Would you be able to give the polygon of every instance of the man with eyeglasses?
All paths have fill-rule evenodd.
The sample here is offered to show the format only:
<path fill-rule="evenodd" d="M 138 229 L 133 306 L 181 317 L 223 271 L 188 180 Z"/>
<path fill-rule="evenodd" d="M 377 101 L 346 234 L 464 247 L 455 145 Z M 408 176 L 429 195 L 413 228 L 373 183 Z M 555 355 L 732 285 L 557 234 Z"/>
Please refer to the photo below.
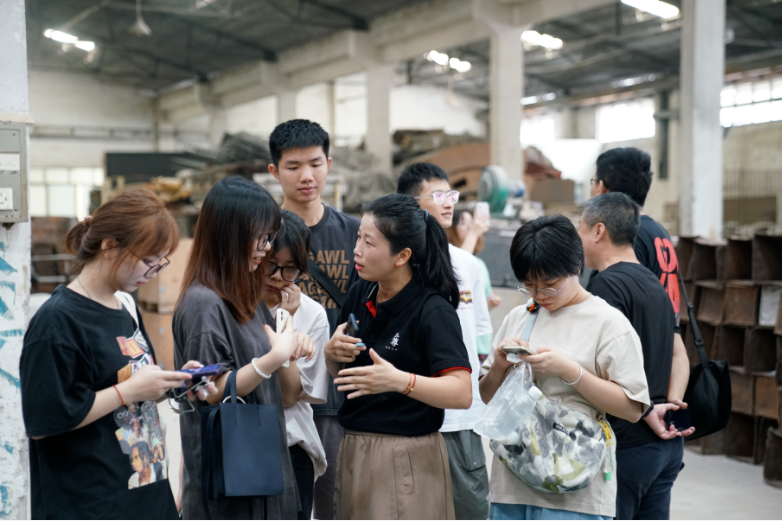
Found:
<path fill-rule="evenodd" d="M 480 436 L 472 431 L 484 407 L 478 387 L 478 377 L 480 366 L 478 358 L 477 339 L 479 335 L 491 335 L 492 327 L 481 274 L 482 269 L 479 263 L 469 252 L 449 244 L 452 265 L 458 280 L 461 301 L 456 311 L 460 321 L 464 343 L 467 348 L 472 370 L 473 398 L 472 406 L 466 410 L 446 410 L 444 422 L 441 431 L 448 451 L 456 519 L 487 519 L 489 514 L 488 495 L 489 491 L 485 455 Z M 428 163 L 415 163 L 405 169 L 398 181 L 398 192 L 414 196 L 421 208 L 429 212 L 429 219 L 435 218 L 443 228 L 451 228 L 455 202 L 459 201 L 459 192 L 451 188 L 447 174 L 438 166 Z M 487 222 L 480 222 L 477 229 L 482 233 L 488 228 Z"/>

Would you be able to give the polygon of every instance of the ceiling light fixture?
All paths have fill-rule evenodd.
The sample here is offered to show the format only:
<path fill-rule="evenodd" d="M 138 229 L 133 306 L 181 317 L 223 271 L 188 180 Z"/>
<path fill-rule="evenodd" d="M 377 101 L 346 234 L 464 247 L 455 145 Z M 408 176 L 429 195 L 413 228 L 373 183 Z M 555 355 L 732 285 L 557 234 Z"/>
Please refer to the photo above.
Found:
<path fill-rule="evenodd" d="M 128 31 L 131 35 L 139 37 L 151 35 L 152 32 L 150 28 L 145 22 L 142 16 L 141 11 L 141 0 L 136 0 L 136 19 L 134 23 Z"/>
<path fill-rule="evenodd" d="M 81 40 L 76 36 L 57 30 L 49 28 L 43 32 L 45 37 L 64 44 L 73 45 L 78 48 L 89 52 L 93 51 L 96 46 L 94 42 Z"/>
<path fill-rule="evenodd" d="M 553 101 L 556 97 L 556 93 L 548 93 L 542 95 L 536 96 L 532 96 L 526 97 L 521 99 L 521 105 L 530 105 L 545 101 Z"/>
<path fill-rule="evenodd" d="M 536 46 L 543 47 L 549 50 L 556 50 L 562 48 L 563 44 L 563 41 L 548 34 L 540 34 L 539 32 L 532 30 L 527 30 L 522 33 L 521 38 L 523 42 L 529 46 Z"/>
<path fill-rule="evenodd" d="M 455 57 L 449 57 L 449 55 L 445 53 L 441 53 L 435 50 L 431 50 L 423 55 L 425 59 L 443 67 L 447 67 L 461 73 L 467 72 L 472 69 L 472 65 L 469 61 L 461 60 Z M 444 72 L 442 69 L 438 72 Z"/>
<path fill-rule="evenodd" d="M 450 67 L 458 72 L 468 72 L 472 67 L 470 62 L 461 60 L 457 58 L 450 58 L 449 63 Z"/>
<path fill-rule="evenodd" d="M 660 0 L 621 0 L 623 4 L 633 7 L 639 10 L 644 11 L 664 19 L 667 19 L 675 17 L 679 15 L 679 9 L 675 6 Z"/>
<path fill-rule="evenodd" d="M 444 53 L 441 53 L 435 50 L 432 50 L 424 55 L 426 59 L 435 63 L 439 65 L 444 66 L 448 64 L 450 59 L 448 55 Z"/>

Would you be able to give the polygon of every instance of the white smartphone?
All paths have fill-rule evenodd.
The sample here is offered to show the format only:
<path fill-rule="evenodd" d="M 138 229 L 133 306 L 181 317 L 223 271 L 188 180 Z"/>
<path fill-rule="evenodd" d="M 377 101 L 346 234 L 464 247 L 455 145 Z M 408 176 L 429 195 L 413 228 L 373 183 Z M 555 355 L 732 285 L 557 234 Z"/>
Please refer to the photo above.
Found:
<path fill-rule="evenodd" d="M 490 218 L 490 208 L 488 202 L 477 202 L 475 207 L 476 209 L 476 215 L 478 219 L 483 220 Z"/>
<path fill-rule="evenodd" d="M 276 331 L 278 334 L 284 332 L 286 327 L 287 321 L 291 314 L 286 310 L 279 307 L 276 314 Z M 281 366 L 286 368 L 290 366 L 290 361 L 286 360 Z"/>

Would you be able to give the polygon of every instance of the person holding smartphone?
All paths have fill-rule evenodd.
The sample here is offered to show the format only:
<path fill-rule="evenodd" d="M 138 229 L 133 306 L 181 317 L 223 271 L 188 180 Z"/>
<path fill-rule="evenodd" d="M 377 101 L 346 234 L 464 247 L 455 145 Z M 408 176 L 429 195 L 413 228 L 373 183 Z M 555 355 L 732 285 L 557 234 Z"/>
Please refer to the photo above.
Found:
<path fill-rule="evenodd" d="M 366 205 L 354 250 L 356 266 L 360 279 L 349 291 L 339 317 L 340 326 L 325 347 L 328 366 L 338 390 L 345 394 L 346 399 L 339 412 L 339 421 L 345 431 L 340 446 L 334 504 L 336 519 L 455 519 L 447 449 L 439 430 L 443 423 L 445 409 L 467 409 L 472 403 L 470 358 L 462 340 L 456 308 L 459 304 L 459 290 L 450 260 L 445 233 L 434 217 L 419 207 L 414 198 L 401 193 L 382 197 Z M 352 313 L 357 320 L 360 339 L 346 335 L 346 321 Z"/>
<path fill-rule="evenodd" d="M 263 300 L 274 316 L 279 308 L 289 311 L 294 329 L 311 337 L 314 343 L 315 353 L 311 357 L 292 362 L 289 370 L 280 372 L 280 376 L 292 380 L 285 385 L 298 390 L 298 396 L 283 397 L 288 447 L 296 480 L 301 507 L 298 513 L 298 519 L 308 520 L 312 518 L 314 487 L 316 480 L 325 473 L 327 466 L 326 455 L 315 425 L 311 404 L 326 403 L 329 381 L 324 352 L 324 347 L 330 336 L 328 319 L 324 308 L 301 292 L 297 284 L 301 276 L 306 273 L 310 239 L 310 231 L 301 218 L 289 211 L 281 210 L 281 226 L 269 253 L 269 260 L 263 268 Z"/>
<path fill-rule="evenodd" d="M 164 399 L 166 390 L 177 388 L 192 378 L 189 374 L 161 369 L 137 308 L 130 295 L 168 265 L 167 256 L 177 248 L 179 233 L 176 222 L 161 199 L 150 190 L 136 190 L 123 193 L 105 203 L 67 233 L 66 246 L 76 256 L 70 267 L 75 279 L 67 286 L 59 286 L 33 317 L 25 335 L 20 364 L 22 410 L 29 443 L 32 518 L 103 519 L 178 519 L 178 515 L 168 478 L 165 424 L 158 415 L 157 402 Z M 185 369 L 200 367 L 198 361 L 180 362 Z M 215 392 L 213 384 L 198 392 L 202 400 L 209 391 Z"/>
<path fill-rule="evenodd" d="M 671 488 L 682 467 L 684 436 L 692 434 L 695 430 L 664 425 L 664 416 L 667 411 L 678 410 L 679 406 L 667 401 L 674 349 L 675 316 L 668 294 L 653 273 L 639 262 L 633 247 L 639 227 L 639 207 L 626 194 L 616 192 L 599 195 L 586 202 L 579 228 L 587 266 L 599 272 L 590 280 L 587 290 L 600 297 L 623 313 L 631 322 L 640 339 L 644 357 L 644 369 L 654 409 L 643 418 L 647 421 L 633 424 L 622 419 L 608 416 L 617 438 L 617 459 L 618 487 L 616 516 L 621 519 L 668 519 L 670 515 Z"/>
<path fill-rule="evenodd" d="M 173 320 L 174 353 L 176 362 L 194 358 L 208 365 L 220 364 L 227 370 L 215 380 L 217 391 L 208 397 L 208 404 L 221 403 L 229 373 L 236 371 L 236 394 L 248 403 L 271 404 L 277 407 L 284 495 L 268 497 L 237 497 L 211 501 L 209 507 L 213 519 L 254 519 L 263 517 L 275 519 L 297 519 L 298 505 L 295 479 L 287 446 L 284 404 L 297 402 L 301 388 L 298 370 L 293 362 L 287 369 L 281 366 L 290 359 L 310 358 L 314 350 L 311 339 L 294 331 L 289 320 L 283 333 L 275 333 L 272 327 L 274 321 L 262 298 L 263 274 L 261 267 L 280 226 L 280 210 L 271 196 L 259 185 L 241 177 L 226 177 L 214 185 L 203 202 L 182 284 L 183 290 L 175 309 Z M 202 504 L 201 405 L 197 404 L 195 411 L 179 416 L 184 460 L 182 501 L 184 519 L 204 519 L 207 515 Z"/>

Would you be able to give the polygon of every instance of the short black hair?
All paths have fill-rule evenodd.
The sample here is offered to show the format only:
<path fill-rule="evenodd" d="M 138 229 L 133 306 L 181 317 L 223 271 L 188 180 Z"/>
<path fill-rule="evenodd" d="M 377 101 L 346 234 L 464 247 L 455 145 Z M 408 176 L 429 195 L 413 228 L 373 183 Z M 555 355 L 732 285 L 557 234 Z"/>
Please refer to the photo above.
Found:
<path fill-rule="evenodd" d="M 302 273 L 308 273 L 308 264 L 311 236 L 311 231 L 300 217 L 289 211 L 281 209 L 281 226 L 275 238 L 271 249 L 268 256 L 269 259 L 275 256 L 278 251 L 285 248 L 289 248 L 295 265 Z"/>
<path fill-rule="evenodd" d="M 567 218 L 561 215 L 540 217 L 525 224 L 518 230 L 513 239 L 510 250 L 510 258 L 513 271 L 519 282 L 523 283 L 529 275 L 533 280 L 544 281 L 580 274 L 584 264 L 583 246 L 579 235 L 573 223 Z"/>
<path fill-rule="evenodd" d="M 330 139 L 328 134 L 318 123 L 303 119 L 293 119 L 277 125 L 271 134 L 269 140 L 269 146 L 273 164 L 277 166 L 280 159 L 284 151 L 295 148 L 303 148 L 320 146 L 323 150 L 325 155 L 328 157 L 330 144 Z"/>
<path fill-rule="evenodd" d="M 611 192 L 620 192 L 626 194 L 639 206 L 643 206 L 652 182 L 651 159 L 649 154 L 635 147 L 622 147 L 609 150 L 601 154 L 597 159 L 596 177 L 598 181 L 602 181 L 607 190 Z"/>
<path fill-rule="evenodd" d="M 431 163 L 420 162 L 409 165 L 403 172 L 398 181 L 397 193 L 406 194 L 415 197 L 419 196 L 421 192 L 423 182 L 433 179 L 441 179 L 450 182 L 448 176 L 444 170 L 440 167 Z"/>
<path fill-rule="evenodd" d="M 640 213 L 639 206 L 624 193 L 612 192 L 595 196 L 586 202 L 582 218 L 590 228 L 599 223 L 603 223 L 606 228 L 610 241 L 616 246 L 625 246 L 634 244 L 640 224 Z"/>

